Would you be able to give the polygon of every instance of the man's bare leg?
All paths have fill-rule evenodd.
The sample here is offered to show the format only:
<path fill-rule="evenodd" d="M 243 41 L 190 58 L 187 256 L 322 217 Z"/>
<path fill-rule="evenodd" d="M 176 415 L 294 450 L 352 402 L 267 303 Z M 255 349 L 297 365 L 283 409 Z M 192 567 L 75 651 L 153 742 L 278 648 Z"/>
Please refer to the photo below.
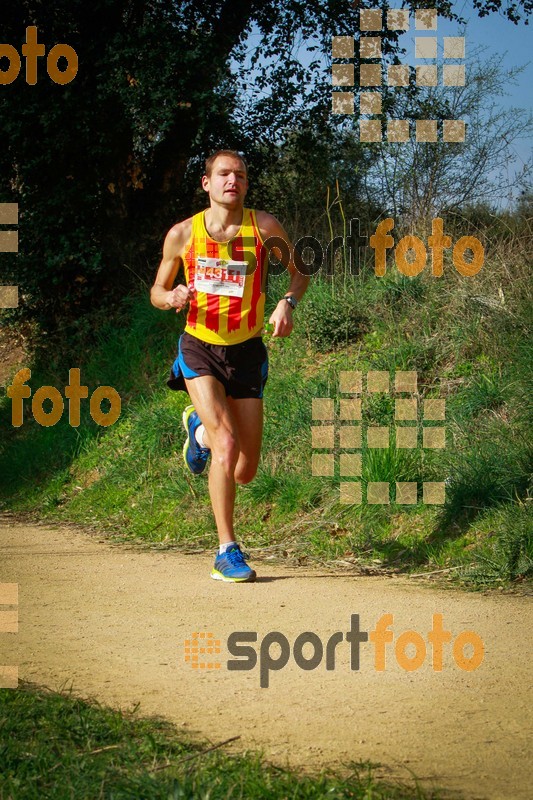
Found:
<path fill-rule="evenodd" d="M 236 482 L 247 483 L 254 477 L 259 459 L 262 434 L 262 400 L 249 398 L 241 400 L 226 398 L 224 389 L 221 383 L 211 376 L 203 376 L 190 380 L 186 380 L 187 391 L 205 428 L 204 444 L 211 449 L 212 459 L 209 474 L 209 490 L 220 543 L 235 541 L 233 521 Z"/>
<path fill-rule="evenodd" d="M 239 455 L 234 474 L 236 484 L 246 484 L 253 480 L 256 474 L 260 457 L 263 428 L 263 400 L 255 398 L 236 399 L 229 397 L 227 401 L 237 428 L 239 443 Z"/>

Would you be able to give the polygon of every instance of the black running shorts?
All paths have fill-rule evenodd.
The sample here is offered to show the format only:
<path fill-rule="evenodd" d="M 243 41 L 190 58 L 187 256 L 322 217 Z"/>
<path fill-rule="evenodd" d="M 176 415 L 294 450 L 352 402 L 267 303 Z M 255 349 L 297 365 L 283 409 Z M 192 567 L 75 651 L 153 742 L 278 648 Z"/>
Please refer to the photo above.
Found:
<path fill-rule="evenodd" d="M 172 389 L 186 391 L 185 379 L 193 379 L 200 376 L 209 375 L 213 376 L 224 386 L 226 395 L 236 399 L 253 398 L 262 398 L 268 375 L 268 359 L 267 350 L 261 337 L 254 337 L 242 343 L 224 346 L 207 343 L 185 332 L 179 338 L 177 356 L 172 367 L 170 377 L 166 384 Z"/>

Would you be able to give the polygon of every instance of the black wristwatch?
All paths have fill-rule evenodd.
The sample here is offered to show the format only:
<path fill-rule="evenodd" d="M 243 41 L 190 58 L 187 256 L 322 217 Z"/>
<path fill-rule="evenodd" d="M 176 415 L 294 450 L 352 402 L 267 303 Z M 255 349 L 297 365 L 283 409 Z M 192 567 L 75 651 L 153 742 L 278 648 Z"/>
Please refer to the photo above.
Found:
<path fill-rule="evenodd" d="M 291 307 L 293 311 L 296 309 L 297 305 L 297 301 L 295 297 L 291 295 L 287 295 L 289 296 L 284 296 L 284 298 L 283 299 L 287 301 Z"/>

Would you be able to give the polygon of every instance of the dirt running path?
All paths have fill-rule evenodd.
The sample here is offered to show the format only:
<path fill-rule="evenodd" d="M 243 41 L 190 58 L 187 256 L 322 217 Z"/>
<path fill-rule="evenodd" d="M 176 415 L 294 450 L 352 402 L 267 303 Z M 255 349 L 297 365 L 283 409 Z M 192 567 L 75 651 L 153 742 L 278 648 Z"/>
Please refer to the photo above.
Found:
<path fill-rule="evenodd" d="M 222 584 L 208 579 L 211 556 L 132 551 L 68 529 L 0 523 L 0 581 L 19 583 L 19 633 L 0 635 L 0 664 L 18 664 L 20 677 L 56 688 L 71 681 L 75 691 L 127 709 L 140 700 L 142 713 L 166 716 L 189 731 L 198 732 L 217 742 L 239 734 L 238 749 L 262 747 L 272 762 L 309 767 L 366 759 L 384 764 L 393 775 L 408 781 L 410 770 L 425 782 L 434 782 L 472 798 L 531 798 L 532 777 L 528 763 L 531 697 L 530 647 L 531 603 L 525 596 L 485 596 L 424 588 L 405 580 L 328 574 L 324 571 L 292 570 L 264 562 L 256 564 L 261 580 L 251 585 Z M 271 673 L 269 688 L 259 688 L 259 667 L 249 671 L 228 671 L 226 641 L 232 631 L 258 631 L 260 641 L 270 631 L 281 631 L 292 644 L 299 633 L 314 630 L 325 643 L 334 631 L 349 631 L 351 614 L 360 614 L 361 630 L 372 630 L 381 615 L 392 612 L 395 640 L 403 630 L 414 629 L 427 640 L 433 613 L 441 612 L 454 638 L 464 629 L 476 631 L 485 643 L 485 659 L 477 671 L 466 672 L 456 667 L 449 644 L 445 646 L 443 672 L 432 671 L 429 643 L 427 659 L 417 671 L 406 672 L 397 665 L 393 645 L 387 645 L 387 669 L 375 672 L 373 644 L 362 644 L 360 671 L 350 670 L 350 645 L 345 640 L 337 646 L 336 671 L 325 671 L 325 659 L 314 671 L 302 671 L 291 657 L 285 669 Z M 195 631 L 212 631 L 222 642 L 221 669 L 194 670 L 184 660 L 184 642 Z"/>

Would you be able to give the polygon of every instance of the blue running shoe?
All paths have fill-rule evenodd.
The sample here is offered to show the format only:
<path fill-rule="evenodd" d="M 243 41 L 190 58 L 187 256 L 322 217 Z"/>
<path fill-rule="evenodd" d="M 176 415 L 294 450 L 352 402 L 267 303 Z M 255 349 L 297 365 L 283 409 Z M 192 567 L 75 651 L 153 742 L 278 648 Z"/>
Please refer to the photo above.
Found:
<path fill-rule="evenodd" d="M 249 555 L 242 552 L 239 545 L 235 543 L 229 546 L 225 553 L 217 555 L 211 575 L 212 579 L 228 582 L 253 582 L 256 578 L 256 573 L 248 565 L 245 560 Z"/>
<path fill-rule="evenodd" d="M 183 424 L 188 436 L 184 444 L 183 451 L 184 460 L 186 465 L 193 474 L 198 475 L 202 473 L 205 469 L 210 452 L 210 448 L 203 448 L 199 446 L 196 440 L 195 435 L 197 428 L 201 425 L 201 421 L 193 405 L 188 405 L 184 411 L 182 417 Z"/>

